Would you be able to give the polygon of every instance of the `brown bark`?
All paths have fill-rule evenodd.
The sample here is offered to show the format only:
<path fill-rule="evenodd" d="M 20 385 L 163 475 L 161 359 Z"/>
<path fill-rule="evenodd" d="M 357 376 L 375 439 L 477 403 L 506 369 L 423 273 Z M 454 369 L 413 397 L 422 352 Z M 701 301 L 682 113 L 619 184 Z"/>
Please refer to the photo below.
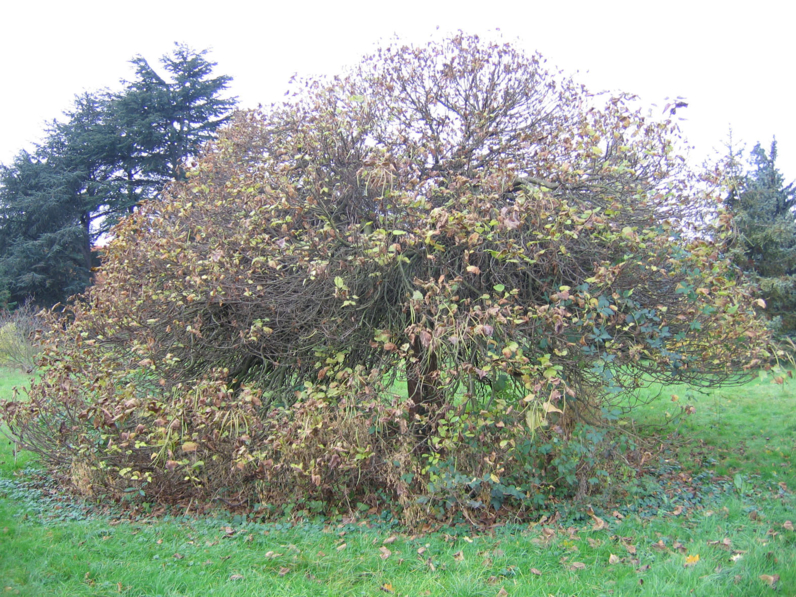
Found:
<path fill-rule="evenodd" d="M 435 351 L 423 348 L 420 337 L 416 336 L 412 342 L 413 355 L 416 361 L 408 363 L 407 370 L 407 380 L 408 396 L 410 400 L 409 415 L 412 422 L 417 424 L 418 434 L 423 437 L 427 437 L 433 429 L 433 424 L 427 417 L 441 404 L 443 396 L 438 387 L 438 360 Z"/>

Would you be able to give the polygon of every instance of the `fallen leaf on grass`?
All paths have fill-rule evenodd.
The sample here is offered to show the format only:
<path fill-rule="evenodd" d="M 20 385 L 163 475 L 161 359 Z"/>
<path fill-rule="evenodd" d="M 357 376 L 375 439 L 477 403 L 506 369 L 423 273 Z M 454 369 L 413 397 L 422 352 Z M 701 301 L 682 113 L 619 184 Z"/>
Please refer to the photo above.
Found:
<path fill-rule="evenodd" d="M 380 591 L 381 590 L 388 593 L 394 593 L 394 590 L 393 586 L 389 583 L 385 583 L 380 587 Z"/>
<path fill-rule="evenodd" d="M 537 576 L 541 576 L 542 574 L 543 573 L 539 570 L 535 568 L 531 568 L 530 570 L 531 574 L 533 574 Z"/>
<path fill-rule="evenodd" d="M 619 557 L 613 554 L 610 554 L 609 557 L 608 561 L 610 565 L 614 565 L 620 562 L 621 560 Z"/>
<path fill-rule="evenodd" d="M 783 523 L 783 528 L 786 530 L 790 531 L 794 531 L 794 527 L 793 523 L 789 520 L 788 520 Z"/>
<path fill-rule="evenodd" d="M 631 544 L 627 544 L 626 543 L 625 548 L 629 554 L 634 555 L 636 555 L 637 551 L 636 547 Z"/>
<path fill-rule="evenodd" d="M 179 560 L 184 559 L 184 556 L 178 553 L 176 553 L 172 556 L 176 559 Z"/>
<path fill-rule="evenodd" d="M 706 543 L 710 546 L 712 546 L 729 551 L 731 548 L 731 541 L 727 538 L 725 538 L 721 541 L 709 541 Z"/>
<path fill-rule="evenodd" d="M 770 588 L 775 588 L 780 578 L 780 575 L 760 575 L 759 578 L 764 582 L 769 585 Z"/>
<path fill-rule="evenodd" d="M 690 555 L 686 557 L 684 565 L 684 567 L 691 567 L 695 566 L 698 561 L 699 563 L 700 557 L 698 554 L 693 554 L 695 555 Z"/>
<path fill-rule="evenodd" d="M 281 553 L 276 553 L 273 551 L 269 551 L 265 553 L 264 557 L 268 559 L 278 557 L 282 555 Z"/>
<path fill-rule="evenodd" d="M 383 541 L 383 545 L 387 545 L 391 544 L 396 541 L 397 537 L 398 536 L 392 535 Z"/>
<path fill-rule="evenodd" d="M 462 551 L 460 550 L 453 554 L 453 559 L 460 562 L 464 560 L 464 556 Z"/>
<path fill-rule="evenodd" d="M 594 522 L 592 526 L 592 531 L 598 531 L 603 530 L 608 527 L 607 523 L 602 519 L 596 515 L 590 506 L 586 513 L 591 517 Z"/>
<path fill-rule="evenodd" d="M 234 574 L 229 577 L 230 582 L 231 581 L 236 581 L 243 580 L 244 578 L 244 576 L 239 574 Z"/>
<path fill-rule="evenodd" d="M 427 551 L 427 548 L 425 547 L 421 547 L 417 549 L 418 556 L 419 555 L 421 555 Z"/>
<path fill-rule="evenodd" d="M 497 594 L 497 597 L 507 597 L 508 593 L 507 592 L 504 588 L 501 588 Z"/>
<path fill-rule="evenodd" d="M 678 505 L 672 512 L 673 515 L 678 516 L 683 512 L 683 507 Z"/>
<path fill-rule="evenodd" d="M 584 563 L 578 562 L 573 562 L 569 565 L 568 569 L 573 571 L 582 570 L 586 569 L 586 565 Z"/>
<path fill-rule="evenodd" d="M 280 567 L 280 569 L 278 573 L 278 576 L 281 577 L 285 576 L 290 570 L 288 567 Z"/>
<path fill-rule="evenodd" d="M 342 545 L 337 546 L 336 550 L 339 551 L 340 551 L 344 550 L 347 546 L 347 544 L 345 543 L 340 544 Z"/>
<path fill-rule="evenodd" d="M 468 536 L 464 536 L 463 539 L 465 542 L 469 543 L 473 543 L 473 540 Z"/>
<path fill-rule="evenodd" d="M 673 543 L 673 548 L 674 550 L 684 554 L 687 552 L 687 548 L 681 543 L 679 541 L 675 541 L 674 545 Z"/>
<path fill-rule="evenodd" d="M 380 558 L 384 560 L 388 559 L 392 554 L 392 552 L 386 547 L 383 546 L 379 548 L 380 554 Z"/>
<path fill-rule="evenodd" d="M 663 541 L 664 540 L 659 540 L 658 542 L 651 545 L 651 549 L 658 551 L 666 551 L 667 547 Z"/>

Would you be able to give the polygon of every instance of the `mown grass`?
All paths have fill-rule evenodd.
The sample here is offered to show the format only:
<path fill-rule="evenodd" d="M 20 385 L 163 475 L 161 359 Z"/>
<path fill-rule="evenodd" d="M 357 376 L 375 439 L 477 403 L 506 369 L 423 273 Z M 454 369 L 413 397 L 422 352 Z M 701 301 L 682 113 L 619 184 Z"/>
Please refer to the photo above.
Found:
<path fill-rule="evenodd" d="M 716 491 L 694 507 L 654 500 L 654 516 L 638 515 L 632 501 L 645 499 L 643 479 L 616 512 L 596 510 L 601 522 L 584 515 L 555 524 L 501 527 L 477 533 L 463 526 L 415 535 L 391 523 L 326 521 L 296 525 L 251 523 L 242 517 L 168 517 L 155 520 L 132 520 L 120 513 L 105 516 L 87 515 L 80 505 L 63 499 L 53 485 L 25 486 L 25 455 L 14 464 L 9 446 L 3 441 L 0 464 L 0 593 L 12 595 L 126 595 L 130 596 L 245 595 L 387 595 L 516 596 L 687 595 L 721 596 L 796 595 L 796 535 L 787 521 L 796 522 L 796 472 L 790 464 L 796 450 L 796 398 L 792 386 L 780 386 L 763 379 L 738 388 L 698 394 L 686 388 L 669 388 L 656 403 L 640 408 L 633 419 L 647 426 L 673 420 L 663 435 L 671 435 L 659 457 L 664 468 L 679 460 L 683 469 L 674 469 L 687 492 L 696 478 Z M 678 418 L 683 404 L 695 406 L 695 413 Z"/>

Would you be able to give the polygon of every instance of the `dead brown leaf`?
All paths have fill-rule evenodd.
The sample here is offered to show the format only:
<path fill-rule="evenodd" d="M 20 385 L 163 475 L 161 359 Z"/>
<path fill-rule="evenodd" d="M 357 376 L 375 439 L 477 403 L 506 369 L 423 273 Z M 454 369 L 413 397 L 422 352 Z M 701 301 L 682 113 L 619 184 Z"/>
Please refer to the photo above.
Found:
<path fill-rule="evenodd" d="M 465 560 L 463 552 L 460 550 L 453 554 L 453 559 L 460 562 Z"/>
<path fill-rule="evenodd" d="M 383 546 L 379 548 L 380 554 L 380 558 L 384 560 L 388 559 L 392 554 L 392 553 L 387 547 Z"/>
<path fill-rule="evenodd" d="M 687 548 L 681 543 L 679 541 L 675 541 L 673 545 L 673 549 L 678 552 L 683 554 L 687 552 Z"/>
<path fill-rule="evenodd" d="M 621 559 L 617 556 L 613 554 L 610 554 L 609 557 L 608 561 L 610 565 L 614 565 L 620 563 Z"/>
<path fill-rule="evenodd" d="M 673 515 L 678 516 L 683 512 L 683 510 L 682 506 L 678 506 L 680 505 L 676 506 L 672 512 Z"/>
<path fill-rule="evenodd" d="M 282 555 L 281 553 L 276 553 L 273 551 L 269 551 L 265 553 L 264 557 L 269 559 L 278 557 Z"/>
<path fill-rule="evenodd" d="M 586 565 L 584 563 L 578 562 L 572 562 L 569 566 L 569 570 L 575 571 L 579 570 L 583 570 L 586 569 Z"/>
<path fill-rule="evenodd" d="M 347 545 L 345 542 L 337 546 L 336 550 L 339 551 L 346 549 Z"/>
<path fill-rule="evenodd" d="M 793 521 L 788 520 L 783 523 L 783 528 L 786 530 L 790 531 L 794 531 L 794 526 L 792 522 Z"/>
<path fill-rule="evenodd" d="M 281 577 L 285 576 L 290 570 L 288 567 L 280 567 L 280 569 L 278 573 L 278 576 Z"/>
<path fill-rule="evenodd" d="M 537 576 L 541 576 L 542 574 L 543 573 L 539 570 L 535 568 L 531 568 L 530 570 L 531 574 L 533 574 Z"/>
<path fill-rule="evenodd" d="M 497 596 L 498 597 L 507 597 L 508 593 L 507 592 L 504 588 L 502 588 L 498 591 Z"/>
<path fill-rule="evenodd" d="M 764 582 L 769 585 L 770 588 L 775 589 L 780 577 L 779 575 L 760 575 L 759 578 Z"/>
<path fill-rule="evenodd" d="M 626 543 L 625 548 L 629 554 L 634 555 L 636 555 L 637 551 L 636 547 L 631 544 L 627 544 Z"/>
<path fill-rule="evenodd" d="M 397 537 L 398 536 L 392 535 L 384 540 L 383 543 L 384 545 L 388 545 L 393 543 L 396 541 Z"/>
<path fill-rule="evenodd" d="M 244 576 L 239 574 L 234 574 L 229 577 L 229 581 L 236 581 L 243 580 L 244 578 Z"/>
<path fill-rule="evenodd" d="M 176 553 L 172 556 L 176 559 L 179 560 L 184 559 L 184 556 L 178 553 Z"/>
<path fill-rule="evenodd" d="M 658 542 L 651 545 L 651 549 L 658 551 L 666 551 L 667 547 L 663 541 L 664 540 L 659 540 Z"/>
<path fill-rule="evenodd" d="M 708 541 L 707 543 L 708 545 L 729 551 L 731 548 L 731 542 L 729 538 L 725 538 L 721 541 L 716 540 L 714 541 Z"/>

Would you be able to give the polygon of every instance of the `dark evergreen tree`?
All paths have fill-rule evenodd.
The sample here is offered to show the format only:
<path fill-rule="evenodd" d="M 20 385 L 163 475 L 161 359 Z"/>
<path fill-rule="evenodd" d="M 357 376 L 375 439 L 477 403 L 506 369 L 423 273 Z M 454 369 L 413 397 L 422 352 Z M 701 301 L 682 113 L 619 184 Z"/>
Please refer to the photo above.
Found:
<path fill-rule="evenodd" d="M 30 297 L 41 306 L 54 304 L 84 289 L 90 280 L 91 248 L 85 225 L 80 220 L 79 206 L 75 201 L 74 186 L 77 178 L 64 172 L 46 156 L 21 152 L 10 167 L 3 166 L 0 170 L 0 208 L 2 215 L 2 227 L 0 231 L 0 266 L 11 302 L 20 304 Z"/>
<path fill-rule="evenodd" d="M 729 209 L 733 212 L 737 233 L 736 242 L 732 249 L 734 261 L 760 284 L 769 314 L 778 323 L 780 333 L 791 335 L 796 331 L 796 211 L 796 190 L 793 183 L 786 185 L 784 178 L 776 166 L 776 142 L 772 142 L 771 148 L 768 154 L 758 143 L 752 151 L 748 172 L 736 178 L 726 202 Z"/>
<path fill-rule="evenodd" d="M 94 243 L 141 200 L 156 198 L 167 181 L 184 177 L 183 162 L 195 154 L 226 120 L 236 100 L 218 98 L 232 80 L 228 76 L 211 77 L 214 64 L 206 60 L 206 51 L 197 52 L 179 44 L 173 53 L 160 59 L 168 79 L 163 78 L 140 56 L 132 60 L 137 76 L 119 93 L 88 93 L 77 97 L 73 109 L 65 113 L 66 119 L 50 123 L 44 142 L 31 154 L 22 151 L 11 165 L 0 168 L 0 289 L 5 289 L 8 300 L 20 303 L 30 298 L 40 306 L 50 306 L 82 291 L 91 281 L 91 270 L 97 263 Z"/>
<path fill-rule="evenodd" d="M 186 158 L 197 154 L 203 144 L 214 137 L 216 130 L 227 121 L 236 100 L 219 97 L 232 80 L 227 76 L 210 77 L 215 64 L 206 59 L 207 50 L 197 52 L 179 43 L 172 54 L 162 57 L 160 62 L 169 79 L 163 78 L 141 55 L 132 60 L 137 77 L 127 84 L 126 90 L 113 104 L 114 115 L 124 133 L 127 143 L 126 152 L 133 170 L 144 178 L 151 194 L 159 191 L 165 181 L 184 178 L 183 164 Z"/>

